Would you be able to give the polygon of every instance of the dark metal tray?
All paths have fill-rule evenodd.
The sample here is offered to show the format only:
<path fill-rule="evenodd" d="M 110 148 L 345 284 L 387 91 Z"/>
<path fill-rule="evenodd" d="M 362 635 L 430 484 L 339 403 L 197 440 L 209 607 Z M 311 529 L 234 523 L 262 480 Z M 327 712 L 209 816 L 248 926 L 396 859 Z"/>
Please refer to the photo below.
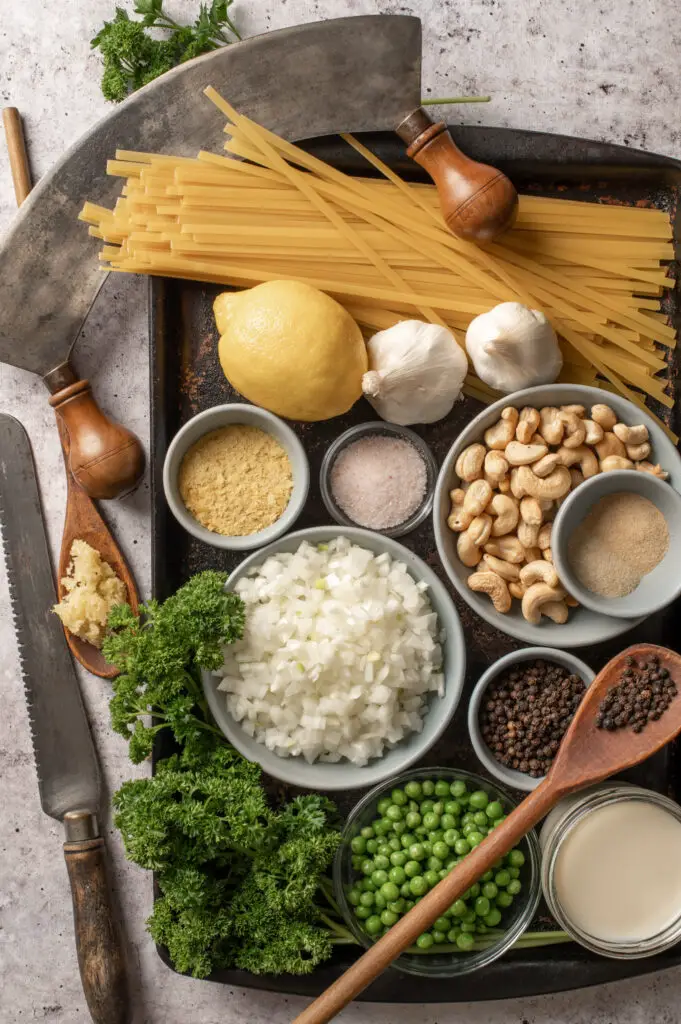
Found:
<path fill-rule="evenodd" d="M 234 569 L 243 556 L 209 547 L 185 534 L 169 512 L 162 490 L 162 465 L 169 441 L 188 418 L 203 409 L 238 398 L 227 384 L 217 361 L 217 335 L 212 314 L 212 300 L 221 288 L 176 280 L 154 279 L 150 294 L 151 390 L 152 583 L 154 596 L 164 598 L 194 573 L 207 568 Z M 513 130 L 468 127 L 456 130 L 457 139 L 468 154 L 503 168 L 521 191 L 594 201 L 654 205 L 676 218 L 677 199 L 681 191 L 681 163 L 672 159 L 573 138 Z M 603 959 L 573 943 L 563 946 L 511 953 L 480 972 L 459 978 L 418 980 L 390 969 L 377 979 L 359 998 L 389 1002 L 463 1001 L 515 997 L 576 988 L 645 973 L 681 963 L 681 945 L 648 960 L 622 961 Z M 448 731 L 423 761 L 425 765 L 448 764 L 481 772 L 468 740 L 465 717 L 466 698 L 482 671 L 502 654 L 521 646 L 481 621 L 452 590 L 438 561 L 430 520 L 401 540 L 427 561 L 447 584 L 460 614 L 466 637 L 468 665 L 464 700 Z M 346 416 L 318 424 L 293 424 L 309 455 L 312 483 L 308 503 L 295 528 L 329 523 L 317 486 L 320 463 L 328 444 L 350 425 L 377 417 L 363 399 Z M 256 976 L 237 970 L 218 972 L 210 980 L 228 984 L 313 996 L 329 985 L 360 952 L 353 947 L 341 947 L 331 960 L 308 977 Z M 620 639 L 581 652 L 596 671 L 625 644 L 641 640 L 679 648 L 677 609 L 669 609 Z M 631 780 L 681 799 L 681 782 L 674 745 L 628 774 Z M 442 422 L 418 429 L 440 463 L 457 435 L 481 405 L 469 398 Z M 304 147 L 349 173 L 367 174 L 367 164 L 336 137 L 311 140 Z M 404 177 L 422 181 L 418 168 L 404 156 L 400 142 L 391 134 L 374 134 L 363 140 Z M 342 811 L 348 811 L 361 794 L 357 791 L 338 801 Z M 677 321 L 679 306 L 676 291 L 668 299 L 668 311 Z M 676 392 L 677 362 L 673 357 L 668 370 L 671 386 Z M 552 926 L 545 907 L 534 926 Z M 677 407 L 671 412 L 672 426 L 681 434 Z"/>

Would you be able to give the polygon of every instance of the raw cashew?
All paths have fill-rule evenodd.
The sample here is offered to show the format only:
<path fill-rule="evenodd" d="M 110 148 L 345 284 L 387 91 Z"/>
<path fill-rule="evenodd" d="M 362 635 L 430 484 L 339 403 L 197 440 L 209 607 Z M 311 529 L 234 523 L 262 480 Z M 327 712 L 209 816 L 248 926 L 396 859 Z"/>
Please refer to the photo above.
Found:
<path fill-rule="evenodd" d="M 533 464 L 531 468 L 535 475 L 542 478 L 548 476 L 560 463 L 560 458 L 557 452 L 550 452 Z"/>
<path fill-rule="evenodd" d="M 552 602 L 562 601 L 565 596 L 565 592 L 562 588 L 550 586 L 542 582 L 531 585 L 522 597 L 522 613 L 525 619 L 532 624 L 537 625 L 541 619 L 541 610 L 543 605 Z"/>
<path fill-rule="evenodd" d="M 520 501 L 520 515 L 523 521 L 530 525 L 540 527 L 544 518 L 542 506 L 538 499 L 527 496 Z"/>
<path fill-rule="evenodd" d="M 479 547 L 476 545 L 469 534 L 468 530 L 460 533 L 457 539 L 457 553 L 460 560 L 464 565 L 470 568 L 474 567 L 480 562 L 482 554 Z"/>
<path fill-rule="evenodd" d="M 542 557 L 548 562 L 553 564 L 553 559 L 551 546 L 542 551 Z"/>
<path fill-rule="evenodd" d="M 500 493 L 504 494 L 508 494 L 511 490 L 511 485 L 510 478 L 507 476 L 502 479 L 497 485 Z"/>
<path fill-rule="evenodd" d="M 570 448 L 577 448 L 583 445 L 586 435 L 586 428 L 582 420 L 576 414 L 568 412 L 561 411 L 561 418 L 565 426 L 565 435 L 563 439 L 563 446 Z"/>
<path fill-rule="evenodd" d="M 555 624 L 563 624 L 567 621 L 569 613 L 568 607 L 565 601 L 547 601 L 541 607 L 541 615 L 550 618 Z"/>
<path fill-rule="evenodd" d="M 495 610 L 503 614 L 507 613 L 511 607 L 511 597 L 506 582 L 494 572 L 487 570 L 471 574 L 467 580 L 468 587 L 474 591 L 487 594 L 492 601 Z"/>
<path fill-rule="evenodd" d="M 667 471 L 663 470 L 659 464 L 654 465 L 645 461 L 637 463 L 635 467 L 637 471 L 646 472 L 663 480 L 667 480 L 669 475 Z"/>
<path fill-rule="evenodd" d="M 506 461 L 512 466 L 529 465 L 540 459 L 548 453 L 548 448 L 542 444 L 523 444 L 518 441 L 511 441 L 506 447 L 504 454 Z"/>
<path fill-rule="evenodd" d="M 549 562 L 543 560 L 539 560 L 526 564 L 520 571 L 520 579 L 523 585 L 527 588 L 538 582 L 542 582 L 552 587 L 557 587 L 559 584 L 559 580 L 554 568 Z"/>
<path fill-rule="evenodd" d="M 567 494 L 570 488 L 570 476 L 567 468 L 563 466 L 556 467 L 551 474 L 544 478 L 538 478 L 528 466 L 519 466 L 518 471 L 518 485 L 523 492 L 533 497 L 557 499 Z"/>
<path fill-rule="evenodd" d="M 616 423 L 613 428 L 615 435 L 626 445 L 638 445 L 648 441 L 649 437 L 648 428 L 644 425 L 637 425 L 631 427 L 622 423 Z"/>
<path fill-rule="evenodd" d="M 568 608 L 575 608 L 579 607 L 579 602 L 573 597 L 569 593 L 565 598 L 565 603 Z"/>
<path fill-rule="evenodd" d="M 525 593 L 525 589 L 522 584 L 516 581 L 512 581 L 508 583 L 508 588 L 512 598 L 521 599 Z"/>
<path fill-rule="evenodd" d="M 600 470 L 605 473 L 611 471 L 633 469 L 634 465 L 632 461 L 620 456 L 612 455 L 600 461 Z"/>
<path fill-rule="evenodd" d="M 626 448 L 627 457 L 632 461 L 637 462 L 647 460 L 651 453 L 651 447 L 648 442 L 644 442 L 638 445 L 627 445 Z"/>
<path fill-rule="evenodd" d="M 563 446 L 559 448 L 557 454 L 563 466 L 568 467 L 578 464 L 585 479 L 595 475 L 599 472 L 599 468 L 598 461 L 592 449 L 583 445 L 575 448 Z"/>
<path fill-rule="evenodd" d="M 583 422 L 586 430 L 585 443 L 593 446 L 603 440 L 604 435 L 604 431 L 602 426 L 594 421 L 586 418 Z"/>
<path fill-rule="evenodd" d="M 505 535 L 514 531 L 518 523 L 519 513 L 519 509 L 517 501 L 509 495 L 497 494 L 492 499 L 489 505 L 490 511 L 495 517 L 492 527 L 492 536 L 497 537 Z"/>
<path fill-rule="evenodd" d="M 571 486 L 572 490 L 576 489 L 580 484 L 584 482 L 585 477 L 579 469 L 574 468 L 570 468 Z"/>
<path fill-rule="evenodd" d="M 483 474 L 482 468 L 486 453 L 485 445 L 475 443 L 469 446 L 462 451 L 455 463 L 455 472 L 459 479 L 470 482 L 480 479 Z"/>
<path fill-rule="evenodd" d="M 477 516 L 483 513 L 492 496 L 492 487 L 485 481 L 481 479 L 472 482 L 466 492 L 463 504 L 463 509 L 473 517 Z"/>
<path fill-rule="evenodd" d="M 623 443 L 614 433 L 606 431 L 604 434 L 603 440 L 595 445 L 595 449 L 599 459 L 603 459 L 613 455 L 617 455 L 622 457 L 626 457 L 626 449 Z"/>
<path fill-rule="evenodd" d="M 584 405 L 574 404 L 560 406 L 560 412 L 562 413 L 574 415 L 579 418 L 584 418 L 586 411 Z"/>
<path fill-rule="evenodd" d="M 547 444 L 560 444 L 562 440 L 564 430 L 564 426 L 559 409 L 552 407 L 546 407 L 540 410 L 540 431 Z"/>
<path fill-rule="evenodd" d="M 519 475 L 519 467 L 515 467 L 511 470 L 510 479 L 510 490 L 514 497 L 520 500 L 524 497 L 526 493 L 520 484 Z"/>
<path fill-rule="evenodd" d="M 524 550 L 525 559 L 525 563 L 529 564 L 532 562 L 541 560 L 542 556 L 542 553 L 539 547 L 531 547 Z"/>
<path fill-rule="evenodd" d="M 507 561 L 519 564 L 525 560 L 525 552 L 517 537 L 509 535 L 491 539 L 484 546 L 484 552 Z"/>
<path fill-rule="evenodd" d="M 519 541 L 526 550 L 536 547 L 538 540 L 539 526 L 529 524 L 522 519 L 517 526 L 517 536 Z"/>
<path fill-rule="evenodd" d="M 466 532 L 470 539 L 476 546 L 480 547 L 488 541 L 491 533 L 492 525 L 492 517 L 486 514 L 482 514 L 474 518 L 469 525 Z"/>
<path fill-rule="evenodd" d="M 613 410 L 608 406 L 604 404 L 595 404 L 591 410 L 591 419 L 603 428 L 604 431 L 611 431 L 617 422 L 617 417 Z"/>
<path fill-rule="evenodd" d="M 521 410 L 515 434 L 518 441 L 525 444 L 530 442 L 540 423 L 540 414 L 537 409 L 530 407 L 526 407 Z"/>
<path fill-rule="evenodd" d="M 485 477 L 490 483 L 497 484 L 501 482 L 509 471 L 509 465 L 504 455 L 501 451 L 494 449 L 486 453 L 484 460 L 484 469 Z"/>
<path fill-rule="evenodd" d="M 473 515 L 461 506 L 455 506 L 447 519 L 447 524 L 450 530 L 459 533 L 467 529 L 473 519 Z"/>
<path fill-rule="evenodd" d="M 449 491 L 449 496 L 453 506 L 462 505 L 465 497 L 465 491 L 461 488 L 457 488 Z"/>
<path fill-rule="evenodd" d="M 485 553 L 482 559 L 483 566 L 494 572 L 507 581 L 514 581 L 518 580 L 520 573 L 518 565 Z"/>
<path fill-rule="evenodd" d="M 518 421 L 519 417 L 518 410 L 514 407 L 506 407 L 502 411 L 500 420 L 492 427 L 485 431 L 484 438 L 486 446 L 491 449 L 504 450 L 509 442 L 513 439 Z"/>
<path fill-rule="evenodd" d="M 543 551 L 549 548 L 551 543 L 552 523 L 546 523 L 540 528 L 538 539 L 538 547 Z"/>

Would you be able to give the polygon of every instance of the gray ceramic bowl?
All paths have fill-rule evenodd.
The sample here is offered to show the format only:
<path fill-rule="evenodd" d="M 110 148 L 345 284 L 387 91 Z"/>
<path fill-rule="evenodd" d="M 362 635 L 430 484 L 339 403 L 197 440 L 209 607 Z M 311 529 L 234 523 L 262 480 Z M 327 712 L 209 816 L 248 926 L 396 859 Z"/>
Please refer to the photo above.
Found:
<path fill-rule="evenodd" d="M 193 417 L 176 434 L 167 451 L 163 471 L 163 485 L 166 499 L 175 518 L 194 537 L 212 546 L 228 550 L 247 551 L 270 543 L 291 528 L 304 508 L 309 488 L 309 466 L 304 448 L 292 429 L 274 414 L 253 405 L 237 403 L 231 403 L 211 408 Z M 179 493 L 178 478 L 182 460 L 188 449 L 205 434 L 230 424 L 243 424 L 258 428 L 273 436 L 286 451 L 291 463 L 293 486 L 289 503 L 280 518 L 264 530 L 244 536 L 225 536 L 206 529 L 189 513 Z"/>
<path fill-rule="evenodd" d="M 532 647 L 512 652 L 496 661 L 481 677 L 473 690 L 468 707 L 468 728 L 471 741 L 476 754 L 488 773 L 504 784 L 518 790 L 529 792 L 536 788 L 542 780 L 506 767 L 497 761 L 482 738 L 479 722 L 480 708 L 487 688 L 498 675 L 514 666 L 530 661 L 541 659 L 554 662 L 566 668 L 569 672 L 580 676 L 589 687 L 596 675 L 585 663 L 571 653 L 552 648 L 540 647 Z"/>
<path fill-rule="evenodd" d="M 430 600 L 446 636 L 443 644 L 445 685 L 445 694 L 441 699 L 432 694 L 421 732 L 412 734 L 381 757 L 360 768 L 348 762 L 308 764 L 302 757 L 282 758 L 249 736 L 227 711 L 225 694 L 218 690 L 219 678 L 208 672 L 202 674 L 203 687 L 212 713 L 221 730 L 234 747 L 250 760 L 258 762 L 271 776 L 293 785 L 318 790 L 346 790 L 372 786 L 403 771 L 419 760 L 444 732 L 459 703 L 465 676 L 465 644 L 457 611 L 446 589 L 430 568 L 419 558 L 397 541 L 366 530 L 330 526 L 305 529 L 286 536 L 247 558 L 229 577 L 227 588 L 232 590 L 238 580 L 275 553 L 295 551 L 304 540 L 312 544 L 325 543 L 340 536 L 377 553 L 387 552 L 390 556 L 405 563 L 412 576 L 427 583 Z"/>
<path fill-rule="evenodd" d="M 552 531 L 552 552 L 556 569 L 569 592 L 587 609 L 621 619 L 628 619 L 650 615 L 666 606 L 681 594 L 681 574 L 678 568 L 678 556 L 681 549 L 681 496 L 669 484 L 649 474 L 630 470 L 600 474 L 587 480 L 569 496 L 558 511 Z M 572 568 L 567 552 L 570 536 L 600 499 L 608 495 L 625 492 L 635 493 L 649 499 L 659 510 L 665 518 L 669 532 L 669 547 L 662 561 L 644 578 L 632 593 L 619 598 L 600 597 L 580 583 Z"/>
<path fill-rule="evenodd" d="M 648 427 L 655 462 L 668 471 L 671 486 L 677 491 L 681 491 L 681 457 L 662 429 L 645 413 L 625 399 L 596 388 L 554 384 L 532 388 L 512 394 L 487 408 L 470 422 L 455 441 L 441 468 L 434 498 L 434 531 L 439 554 L 447 574 L 463 599 L 484 619 L 497 629 L 526 643 L 566 648 L 592 645 L 618 636 L 633 627 L 638 620 L 624 620 L 583 607 L 571 611 L 567 624 L 559 625 L 545 619 L 537 626 L 529 623 L 523 618 L 518 601 L 508 614 L 497 613 L 485 595 L 472 592 L 465 583 L 471 571 L 459 561 L 456 551 L 456 535 L 449 530 L 446 523 L 450 508 L 448 492 L 459 484 L 454 469 L 456 460 L 461 451 L 472 443 L 480 441 L 486 429 L 498 421 L 502 409 L 508 405 L 537 407 L 582 404 L 588 407 L 598 403 L 606 403 L 612 407 L 621 421 L 629 425 L 644 424 Z"/>

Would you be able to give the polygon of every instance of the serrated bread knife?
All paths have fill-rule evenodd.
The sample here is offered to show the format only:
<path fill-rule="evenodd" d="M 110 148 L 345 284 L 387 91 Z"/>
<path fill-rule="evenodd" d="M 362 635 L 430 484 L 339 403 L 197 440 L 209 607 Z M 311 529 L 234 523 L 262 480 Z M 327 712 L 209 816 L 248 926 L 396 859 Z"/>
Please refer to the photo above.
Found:
<path fill-rule="evenodd" d="M 82 985 L 94 1024 L 128 1024 L 130 1017 L 124 958 L 119 932 L 114 921 L 106 876 L 105 849 L 97 821 L 100 798 L 100 773 L 78 682 L 60 621 L 51 611 L 56 595 L 31 448 L 27 434 L 18 420 L 0 413 L 0 516 L 12 611 L 17 637 L 42 807 L 47 814 L 65 824 L 64 852 L 71 887 L 76 942 Z"/>

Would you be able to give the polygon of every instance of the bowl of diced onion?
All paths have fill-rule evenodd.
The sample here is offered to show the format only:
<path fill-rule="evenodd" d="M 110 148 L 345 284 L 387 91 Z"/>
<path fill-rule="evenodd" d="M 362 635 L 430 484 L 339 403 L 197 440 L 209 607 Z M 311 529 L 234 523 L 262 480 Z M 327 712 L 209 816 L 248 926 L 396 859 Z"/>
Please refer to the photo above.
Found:
<path fill-rule="evenodd" d="M 338 791 L 375 785 L 415 764 L 444 732 L 458 705 L 465 676 L 465 644 L 457 611 L 444 585 L 422 560 L 395 540 L 360 528 L 316 527 L 289 534 L 247 558 L 230 576 L 226 588 L 239 594 L 245 605 L 245 637 L 225 651 L 225 662 L 217 672 L 203 672 L 204 691 L 215 721 L 234 747 L 277 779 L 301 787 Z"/>

